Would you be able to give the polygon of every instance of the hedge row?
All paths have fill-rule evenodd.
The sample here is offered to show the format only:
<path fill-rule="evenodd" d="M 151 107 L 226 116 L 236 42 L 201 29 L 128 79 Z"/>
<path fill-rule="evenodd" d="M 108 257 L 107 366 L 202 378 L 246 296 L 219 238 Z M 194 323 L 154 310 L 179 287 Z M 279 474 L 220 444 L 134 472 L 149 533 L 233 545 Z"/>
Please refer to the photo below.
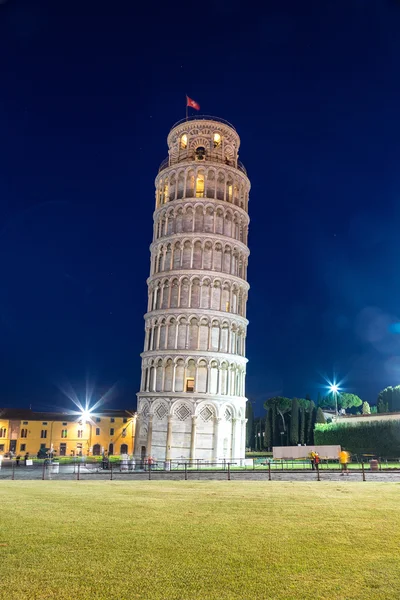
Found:
<path fill-rule="evenodd" d="M 354 424 L 344 423 L 317 424 L 314 433 L 315 444 L 322 445 L 338 444 L 352 453 L 357 454 L 373 454 L 383 458 L 400 458 L 400 420 L 398 421 L 390 421 L 370 422 Z"/>

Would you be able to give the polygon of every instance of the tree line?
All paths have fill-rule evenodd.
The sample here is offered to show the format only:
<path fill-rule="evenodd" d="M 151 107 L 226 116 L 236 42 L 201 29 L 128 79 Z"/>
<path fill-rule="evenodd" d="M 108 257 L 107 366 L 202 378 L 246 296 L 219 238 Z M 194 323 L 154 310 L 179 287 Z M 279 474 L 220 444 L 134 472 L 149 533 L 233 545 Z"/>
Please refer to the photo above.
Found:
<path fill-rule="evenodd" d="M 400 412 L 400 385 L 392 387 L 388 386 L 379 393 L 376 405 L 371 406 L 355 394 L 341 392 L 335 395 L 331 393 L 327 395 L 319 394 L 315 404 L 308 395 L 304 398 L 290 398 L 279 396 L 267 399 L 263 404 L 267 414 L 259 418 L 254 416 L 253 409 L 251 402 L 247 402 L 246 409 L 247 426 L 246 437 L 246 447 L 260 451 L 269 449 L 273 446 L 305 444 L 310 445 L 314 444 L 314 428 L 316 423 L 322 424 L 326 422 L 323 410 L 350 411 L 354 413 L 370 414 L 375 413 Z"/>

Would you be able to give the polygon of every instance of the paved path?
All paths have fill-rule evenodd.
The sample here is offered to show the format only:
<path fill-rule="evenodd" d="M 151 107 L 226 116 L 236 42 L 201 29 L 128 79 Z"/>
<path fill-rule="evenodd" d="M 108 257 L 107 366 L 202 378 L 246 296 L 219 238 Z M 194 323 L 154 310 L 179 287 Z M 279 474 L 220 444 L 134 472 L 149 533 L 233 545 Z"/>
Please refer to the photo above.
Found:
<path fill-rule="evenodd" d="M 30 467 L 20 466 L 13 469 L 10 464 L 0 469 L 0 480 L 11 480 L 14 474 L 14 480 L 41 480 L 44 476 L 44 480 L 78 480 L 78 465 L 61 465 L 58 473 L 51 473 L 49 469 L 43 470 L 43 465 L 37 465 Z M 271 481 L 317 481 L 317 473 L 311 470 L 297 471 L 279 471 L 271 470 Z M 98 469 L 96 465 L 79 465 L 79 479 L 83 481 L 98 480 L 111 480 L 111 471 Z M 230 473 L 231 481 L 268 481 L 268 470 L 255 470 L 250 469 L 237 471 L 233 469 Z M 228 480 L 228 471 L 222 471 L 200 470 L 196 471 L 187 470 L 187 479 L 191 481 L 196 480 L 204 481 L 221 480 Z M 362 481 L 362 471 L 350 471 L 349 476 L 341 476 L 339 471 L 329 471 L 320 469 L 320 481 L 338 481 L 347 482 Z M 365 476 L 367 481 L 400 482 L 400 471 L 384 471 L 372 472 L 366 469 Z M 149 480 L 149 473 L 141 471 L 122 471 L 113 469 L 112 476 L 113 480 Z M 183 469 L 178 471 L 151 471 L 151 480 L 181 481 L 185 480 L 185 473 Z"/>

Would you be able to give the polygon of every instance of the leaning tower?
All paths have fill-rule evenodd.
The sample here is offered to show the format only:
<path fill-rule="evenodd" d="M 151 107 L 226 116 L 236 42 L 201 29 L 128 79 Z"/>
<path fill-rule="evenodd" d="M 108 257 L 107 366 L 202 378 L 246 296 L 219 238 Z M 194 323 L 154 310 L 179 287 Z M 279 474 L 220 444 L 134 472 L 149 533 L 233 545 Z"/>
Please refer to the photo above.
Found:
<path fill-rule="evenodd" d="M 250 185 L 245 168 L 238 159 L 240 139 L 234 127 L 224 120 L 213 117 L 200 116 L 181 121 L 173 126 L 168 136 L 169 157 L 161 164 L 155 181 L 156 195 L 150 276 L 148 280 L 148 307 L 145 316 L 145 340 L 142 364 L 141 386 L 138 395 L 138 422 L 135 446 L 136 457 L 153 457 L 158 460 L 203 460 L 242 459 L 245 453 L 245 376 L 246 370 L 245 345 L 247 325 L 246 305 L 249 286 L 247 282 L 248 246 L 248 204 Z"/>

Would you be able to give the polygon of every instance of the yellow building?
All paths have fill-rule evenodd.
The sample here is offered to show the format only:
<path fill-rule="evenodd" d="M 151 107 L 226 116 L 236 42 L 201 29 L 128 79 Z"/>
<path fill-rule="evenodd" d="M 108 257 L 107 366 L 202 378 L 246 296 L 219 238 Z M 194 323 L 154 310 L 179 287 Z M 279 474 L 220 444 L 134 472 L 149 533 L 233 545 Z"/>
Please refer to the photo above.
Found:
<path fill-rule="evenodd" d="M 11 452 L 18 455 L 27 453 L 31 456 L 36 456 L 41 449 L 46 449 L 53 452 L 57 456 L 102 455 L 104 451 L 111 455 L 129 454 L 133 456 L 136 425 L 136 415 L 124 410 L 106 410 L 92 414 L 85 420 L 79 416 L 63 413 L 37 412 L 21 409 L 0 409 L 0 456 Z"/>

